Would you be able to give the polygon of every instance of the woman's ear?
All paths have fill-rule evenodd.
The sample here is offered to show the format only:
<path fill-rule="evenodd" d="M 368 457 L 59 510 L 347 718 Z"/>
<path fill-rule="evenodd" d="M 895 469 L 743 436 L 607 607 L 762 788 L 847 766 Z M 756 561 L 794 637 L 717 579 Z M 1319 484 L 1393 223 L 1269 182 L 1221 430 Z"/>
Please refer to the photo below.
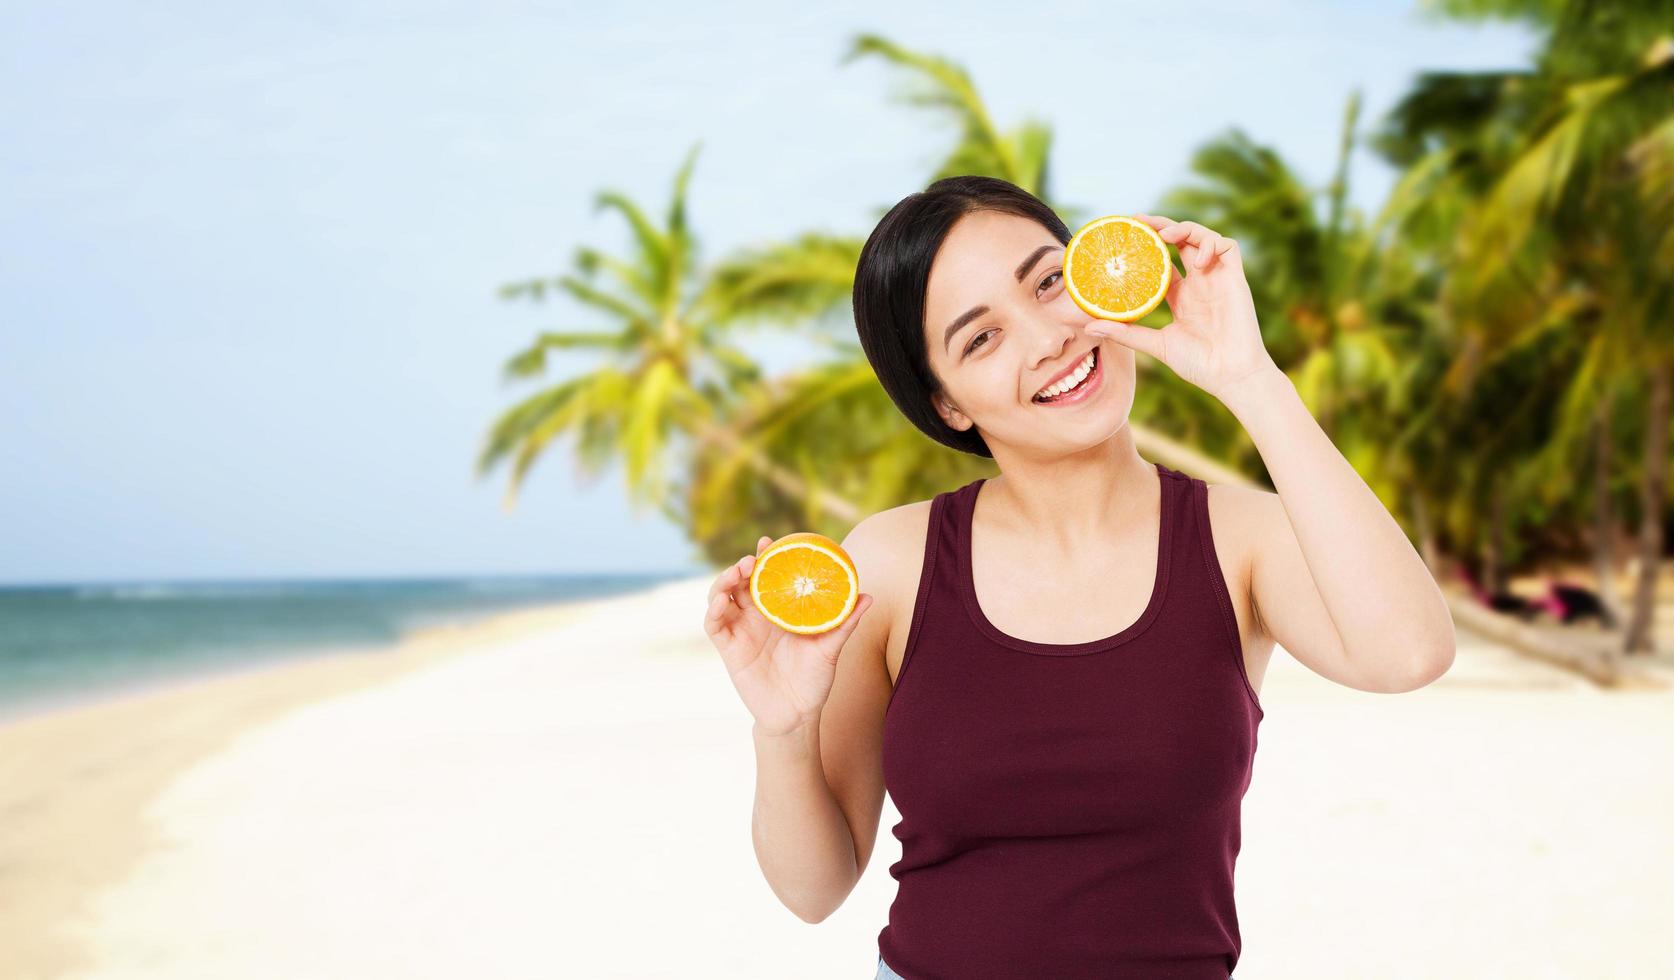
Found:
<path fill-rule="evenodd" d="M 946 424 L 957 431 L 965 431 L 971 423 L 969 419 L 955 407 L 948 402 L 942 393 L 932 396 L 933 405 Z"/>

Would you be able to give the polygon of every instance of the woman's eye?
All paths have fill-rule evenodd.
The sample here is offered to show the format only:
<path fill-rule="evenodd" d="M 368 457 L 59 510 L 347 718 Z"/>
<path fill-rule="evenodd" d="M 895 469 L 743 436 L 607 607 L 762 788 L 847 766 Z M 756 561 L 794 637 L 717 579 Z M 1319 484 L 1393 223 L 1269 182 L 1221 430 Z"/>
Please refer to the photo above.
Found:
<path fill-rule="evenodd" d="M 975 336 L 963 353 L 968 354 L 975 350 L 982 345 L 981 341 L 990 333 L 995 332 L 991 329 Z M 1037 296 L 1041 290 L 1056 277 L 1061 280 L 1062 276 L 1061 270 L 1056 270 L 1043 279 L 1037 289 Z"/>

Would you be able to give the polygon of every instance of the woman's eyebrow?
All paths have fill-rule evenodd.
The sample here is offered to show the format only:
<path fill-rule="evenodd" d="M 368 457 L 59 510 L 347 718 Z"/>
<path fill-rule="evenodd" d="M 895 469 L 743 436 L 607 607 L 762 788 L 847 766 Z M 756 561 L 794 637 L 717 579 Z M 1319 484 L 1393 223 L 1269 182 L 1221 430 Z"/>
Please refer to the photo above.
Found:
<path fill-rule="evenodd" d="M 1027 256 L 1014 272 L 1016 278 L 1020 283 L 1043 254 L 1056 249 L 1062 249 L 1062 245 L 1044 245 L 1039 247 Z"/>
<path fill-rule="evenodd" d="M 944 350 L 946 350 L 954 335 L 964 326 L 973 320 L 990 311 L 986 305 L 979 305 L 968 310 L 953 321 L 944 331 Z M 1045 253 L 1055 250 L 1061 250 L 1063 245 L 1041 245 L 1030 253 L 1016 269 L 1013 276 L 1021 283 L 1024 278 Z"/>

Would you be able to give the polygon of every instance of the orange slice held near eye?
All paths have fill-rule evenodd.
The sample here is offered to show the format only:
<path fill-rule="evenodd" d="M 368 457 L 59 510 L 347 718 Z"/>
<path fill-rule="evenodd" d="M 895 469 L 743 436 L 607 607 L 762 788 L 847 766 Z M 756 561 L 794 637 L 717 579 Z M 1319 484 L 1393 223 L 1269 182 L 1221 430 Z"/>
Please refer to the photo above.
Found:
<path fill-rule="evenodd" d="M 757 557 L 750 578 L 751 599 L 764 617 L 787 631 L 800 634 L 823 634 L 840 625 L 854 609 L 859 596 L 859 576 L 853 561 L 840 545 L 829 537 L 813 532 L 795 532 L 776 539 Z"/>
<path fill-rule="evenodd" d="M 1110 215 L 1087 222 L 1073 235 L 1065 250 L 1064 281 L 1070 297 L 1088 316 L 1131 323 L 1158 307 L 1167 293 L 1172 269 L 1168 246 L 1151 226 L 1130 216 Z"/>

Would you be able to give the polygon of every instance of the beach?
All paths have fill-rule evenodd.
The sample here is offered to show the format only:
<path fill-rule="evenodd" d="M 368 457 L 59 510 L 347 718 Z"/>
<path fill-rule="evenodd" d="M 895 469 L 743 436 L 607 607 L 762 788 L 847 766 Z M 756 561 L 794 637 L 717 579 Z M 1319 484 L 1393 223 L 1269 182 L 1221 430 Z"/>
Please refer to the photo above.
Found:
<path fill-rule="evenodd" d="M 778 902 L 757 867 L 749 832 L 755 772 L 749 718 L 701 628 L 709 575 L 622 595 L 496 615 L 468 626 L 420 631 L 389 650 L 314 658 L 170 686 L 0 725 L 0 807 L 6 830 L 0 882 L 0 978 L 651 977 L 870 978 L 894 890 L 894 803 L 886 799 L 877 849 L 849 901 L 819 925 L 801 922 Z M 1415 693 L 1379 696 L 1332 685 L 1278 650 L 1260 689 L 1265 716 L 1244 816 L 1237 882 L 1243 949 L 1239 980 L 1286 977 L 1654 977 L 1674 969 L 1664 918 L 1673 905 L 1674 685 L 1611 691 L 1460 632 L 1457 662 L 1446 677 Z"/>

